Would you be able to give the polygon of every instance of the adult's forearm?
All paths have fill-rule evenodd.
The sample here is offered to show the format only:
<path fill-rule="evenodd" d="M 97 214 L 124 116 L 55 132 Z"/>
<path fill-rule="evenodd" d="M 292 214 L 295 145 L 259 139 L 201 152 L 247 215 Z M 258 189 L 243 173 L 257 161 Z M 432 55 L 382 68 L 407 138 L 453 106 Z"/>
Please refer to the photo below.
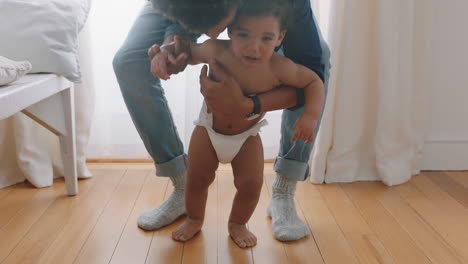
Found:
<path fill-rule="evenodd" d="M 297 95 L 296 88 L 288 86 L 281 86 L 281 87 L 273 89 L 267 92 L 258 95 L 261 103 L 261 112 L 268 112 L 283 109 L 291 108 L 297 105 Z"/>
<path fill-rule="evenodd" d="M 284 109 L 293 107 L 297 105 L 297 95 L 296 88 L 291 87 L 287 86 L 283 86 L 271 90 L 257 95 L 260 101 L 261 106 L 260 111 L 261 113 Z M 253 112 L 254 104 L 252 100 L 247 97 L 243 97 L 243 100 L 238 102 L 237 106 L 237 110 L 235 112 L 235 116 L 238 118 L 243 118 L 247 116 Z"/>

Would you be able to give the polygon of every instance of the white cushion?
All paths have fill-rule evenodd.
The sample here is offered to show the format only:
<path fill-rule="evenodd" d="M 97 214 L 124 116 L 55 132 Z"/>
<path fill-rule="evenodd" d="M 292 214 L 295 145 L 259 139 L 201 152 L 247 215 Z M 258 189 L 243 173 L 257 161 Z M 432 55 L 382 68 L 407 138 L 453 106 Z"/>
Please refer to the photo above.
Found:
<path fill-rule="evenodd" d="M 0 15 L 2 22 L 0 25 L 0 55 L 5 56 L 13 60 L 21 61 L 26 60 L 31 62 L 32 66 L 31 73 L 44 72 L 56 73 L 66 77 L 73 82 L 80 82 L 81 75 L 77 53 L 78 41 L 78 35 L 86 20 L 89 10 L 90 5 L 89 0 L 0 0 Z"/>
<path fill-rule="evenodd" d="M 9 59 L 2 56 L 0 56 L 0 86 L 5 85 L 17 80 L 18 79 L 23 76 L 30 71 L 32 67 L 30 62 L 28 61 L 17 61 L 9 60 Z"/>

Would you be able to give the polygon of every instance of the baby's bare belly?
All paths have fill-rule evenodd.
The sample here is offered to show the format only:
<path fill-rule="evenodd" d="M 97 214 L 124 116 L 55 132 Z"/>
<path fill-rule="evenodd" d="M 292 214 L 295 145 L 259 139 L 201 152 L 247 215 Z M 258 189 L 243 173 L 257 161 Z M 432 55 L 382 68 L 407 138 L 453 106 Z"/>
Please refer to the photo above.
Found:
<path fill-rule="evenodd" d="M 249 120 L 235 119 L 236 120 L 223 118 L 222 116 L 216 116 L 214 113 L 213 118 L 213 129 L 218 133 L 226 135 L 232 135 L 239 134 L 247 130 L 253 126 L 259 121 L 261 117 L 259 117 L 253 120 Z"/>

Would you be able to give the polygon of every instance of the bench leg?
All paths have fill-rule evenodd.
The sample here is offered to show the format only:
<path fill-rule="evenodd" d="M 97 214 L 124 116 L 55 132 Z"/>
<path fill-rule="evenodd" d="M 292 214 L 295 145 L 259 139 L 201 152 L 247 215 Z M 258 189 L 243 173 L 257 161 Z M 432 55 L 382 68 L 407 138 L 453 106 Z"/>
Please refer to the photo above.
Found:
<path fill-rule="evenodd" d="M 75 137 L 75 127 L 73 90 L 73 86 L 69 89 L 67 89 L 61 92 L 61 95 L 64 103 L 63 107 L 65 123 L 65 135 L 59 135 L 61 149 L 62 159 L 64 167 L 64 174 L 66 185 L 68 195 L 76 195 L 78 191 L 77 184 L 76 152 Z"/>
<path fill-rule="evenodd" d="M 73 94 L 73 86 L 65 90 L 27 108 L 21 111 L 52 132 L 59 136 L 61 150 L 61 154 L 64 167 L 64 176 L 66 183 L 66 187 L 68 195 L 76 195 L 78 191 L 77 184 L 76 146 L 75 135 L 74 101 Z"/>

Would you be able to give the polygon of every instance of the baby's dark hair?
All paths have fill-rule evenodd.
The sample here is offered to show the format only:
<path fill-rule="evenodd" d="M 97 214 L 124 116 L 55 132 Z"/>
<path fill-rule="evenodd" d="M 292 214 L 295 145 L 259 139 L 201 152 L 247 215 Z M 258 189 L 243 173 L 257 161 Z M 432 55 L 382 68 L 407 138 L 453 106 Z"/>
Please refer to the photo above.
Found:
<path fill-rule="evenodd" d="M 277 17 L 280 21 L 280 26 L 281 31 L 286 30 L 291 27 L 293 19 L 292 18 L 292 1 L 288 0 L 242 0 L 239 4 L 235 20 L 234 19 L 233 25 L 242 16 L 252 16 L 256 17 L 261 16 L 270 16 Z"/>
<path fill-rule="evenodd" d="M 151 0 L 153 7 L 161 12 L 168 17 L 178 22 L 190 31 L 200 31 L 206 33 L 208 29 L 218 24 L 223 19 L 228 16 L 231 9 L 236 7 L 238 1 L 230 0 Z"/>

